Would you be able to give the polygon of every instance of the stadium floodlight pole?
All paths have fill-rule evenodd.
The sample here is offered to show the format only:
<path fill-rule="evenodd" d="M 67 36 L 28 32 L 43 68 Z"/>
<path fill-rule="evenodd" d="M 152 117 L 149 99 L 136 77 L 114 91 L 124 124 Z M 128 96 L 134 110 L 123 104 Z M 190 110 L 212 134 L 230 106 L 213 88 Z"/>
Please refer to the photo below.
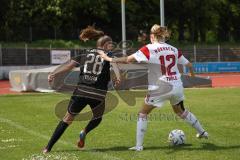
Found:
<path fill-rule="evenodd" d="M 165 21 L 164 8 L 164 0 L 160 0 L 160 16 L 161 26 L 165 26 Z"/>
<path fill-rule="evenodd" d="M 218 45 L 218 62 L 222 61 L 221 60 L 221 48 L 219 44 Z"/>
<path fill-rule="evenodd" d="M 50 60 L 52 66 L 53 63 L 53 59 L 52 52 L 52 46 L 51 43 L 49 47 L 51 58 L 51 62 Z"/>
<path fill-rule="evenodd" d="M 3 58 L 2 53 L 2 44 L 0 44 L 0 67 L 3 63 L 2 56 Z"/>
<path fill-rule="evenodd" d="M 25 65 L 28 65 L 28 45 L 29 44 L 25 43 Z"/>
<path fill-rule="evenodd" d="M 126 26 L 125 11 L 125 4 L 126 0 L 121 0 L 121 4 L 122 16 L 122 48 L 123 48 L 122 52 L 125 57 L 126 54 Z"/>
<path fill-rule="evenodd" d="M 194 53 L 193 51 L 194 55 L 194 61 L 196 64 L 197 60 L 197 51 L 196 44 L 194 44 L 193 49 Z"/>

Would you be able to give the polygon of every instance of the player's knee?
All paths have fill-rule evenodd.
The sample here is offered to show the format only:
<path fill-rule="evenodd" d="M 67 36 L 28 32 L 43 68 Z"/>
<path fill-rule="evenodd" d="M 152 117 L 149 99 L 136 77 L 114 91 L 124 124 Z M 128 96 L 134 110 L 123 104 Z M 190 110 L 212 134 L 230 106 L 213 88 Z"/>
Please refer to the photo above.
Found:
<path fill-rule="evenodd" d="M 179 116 L 181 116 L 184 111 L 183 112 L 180 108 L 176 107 L 175 107 L 174 111 L 176 115 L 177 114 Z"/>
<path fill-rule="evenodd" d="M 174 111 L 180 118 L 184 119 L 188 116 L 189 112 L 188 110 L 184 108 L 184 106 L 183 101 L 178 104 L 174 106 Z"/>
<path fill-rule="evenodd" d="M 72 124 L 73 120 L 74 120 L 74 116 L 68 113 L 67 113 L 63 119 L 63 121 L 69 125 Z"/>
<path fill-rule="evenodd" d="M 147 119 L 147 114 L 145 113 L 141 113 L 141 111 L 138 115 L 138 118 L 145 119 Z"/>
<path fill-rule="evenodd" d="M 96 120 L 97 119 L 102 120 L 103 114 L 104 113 L 93 112 L 93 118 L 92 119 Z"/>
<path fill-rule="evenodd" d="M 184 105 L 182 100 L 181 102 L 176 105 L 173 106 L 173 109 L 176 114 L 180 117 L 182 116 L 182 115 L 185 111 Z"/>

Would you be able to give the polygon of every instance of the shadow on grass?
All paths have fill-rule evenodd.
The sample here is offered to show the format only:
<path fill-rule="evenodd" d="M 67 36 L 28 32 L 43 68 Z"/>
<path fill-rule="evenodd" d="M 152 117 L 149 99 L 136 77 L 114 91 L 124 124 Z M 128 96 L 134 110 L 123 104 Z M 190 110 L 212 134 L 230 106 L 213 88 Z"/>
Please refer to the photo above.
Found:
<path fill-rule="evenodd" d="M 168 154 L 179 151 L 192 151 L 196 150 L 201 151 L 216 151 L 223 150 L 236 149 L 240 149 L 240 145 L 226 146 L 218 146 L 214 144 L 210 143 L 202 143 L 202 146 L 197 148 L 191 148 L 194 146 L 191 144 L 186 144 L 178 146 L 158 146 L 146 147 L 143 149 L 147 151 L 156 150 L 168 150 L 167 154 Z M 121 152 L 128 151 L 129 146 L 116 146 L 114 147 L 105 148 L 87 149 L 80 150 L 78 149 L 57 150 L 51 152 L 104 152 L 119 151 Z"/>
<path fill-rule="evenodd" d="M 218 146 L 212 143 L 202 143 L 202 146 L 197 148 L 192 148 L 188 146 L 192 146 L 193 145 L 187 145 L 187 146 L 185 145 L 180 146 L 168 147 L 171 148 L 171 151 L 168 152 L 169 154 L 174 152 L 181 151 L 214 151 L 225 150 L 236 149 L 240 149 L 240 145 L 224 146 Z M 151 149 L 153 149 L 152 147 Z"/>
<path fill-rule="evenodd" d="M 114 147 L 104 148 L 99 148 L 93 149 L 95 148 L 87 149 L 88 148 L 82 149 L 70 149 L 58 150 L 54 150 L 51 152 L 100 152 L 115 151 L 128 151 L 128 148 L 130 147 L 122 146 L 118 146 Z"/>

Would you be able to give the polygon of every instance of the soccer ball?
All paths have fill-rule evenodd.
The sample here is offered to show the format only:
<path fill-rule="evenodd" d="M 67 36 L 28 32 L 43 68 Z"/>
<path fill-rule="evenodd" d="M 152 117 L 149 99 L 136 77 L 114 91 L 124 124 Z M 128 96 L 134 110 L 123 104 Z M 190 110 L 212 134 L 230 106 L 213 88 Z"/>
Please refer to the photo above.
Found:
<path fill-rule="evenodd" d="M 185 136 L 184 132 L 182 130 L 176 129 L 174 130 L 172 130 L 169 134 L 168 138 L 170 145 L 174 145 L 173 146 L 184 144 L 186 139 Z"/>

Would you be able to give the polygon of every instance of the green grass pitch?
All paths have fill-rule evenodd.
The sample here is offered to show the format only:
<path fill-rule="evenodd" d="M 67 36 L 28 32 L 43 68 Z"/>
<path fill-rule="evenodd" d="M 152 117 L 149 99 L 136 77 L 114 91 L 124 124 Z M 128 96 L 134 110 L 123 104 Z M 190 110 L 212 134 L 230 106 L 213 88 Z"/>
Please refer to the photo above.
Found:
<path fill-rule="evenodd" d="M 86 125 L 86 121 L 82 122 L 74 122 L 66 131 L 59 141 L 48 155 L 43 155 L 41 151 L 48 141 L 59 120 L 54 113 L 54 107 L 56 103 L 69 97 L 61 94 L 35 94 L 13 95 L 0 96 L 0 160 L 17 160 L 21 159 L 26 160 L 75 160 L 79 159 L 86 160 L 143 160 L 147 159 L 152 160 L 220 160 L 234 160 L 239 159 L 240 151 L 240 118 L 240 88 L 212 89 L 186 89 L 185 92 L 186 99 L 185 104 L 197 117 L 211 136 L 208 140 L 200 140 L 195 137 L 196 133 L 194 129 L 180 119 L 176 119 L 168 102 L 167 102 L 163 108 L 154 110 L 150 119 L 144 143 L 145 150 L 141 152 L 127 151 L 128 147 L 132 147 L 135 143 L 136 119 L 136 115 L 144 99 L 138 97 L 136 106 L 130 107 L 119 98 L 119 105 L 111 112 L 105 115 L 100 126 L 87 136 L 85 150 L 79 151 L 76 147 L 76 142 L 80 131 Z M 180 129 L 184 131 L 186 136 L 186 145 L 175 147 L 168 146 L 167 139 L 169 132 L 174 129 Z"/>

